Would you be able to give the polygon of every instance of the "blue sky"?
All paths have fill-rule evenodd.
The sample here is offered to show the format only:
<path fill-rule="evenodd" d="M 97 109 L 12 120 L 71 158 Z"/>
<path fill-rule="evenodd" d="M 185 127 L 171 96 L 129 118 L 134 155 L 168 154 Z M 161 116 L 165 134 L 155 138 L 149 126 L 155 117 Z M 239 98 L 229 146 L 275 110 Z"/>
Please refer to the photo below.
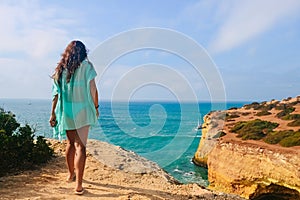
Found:
<path fill-rule="evenodd" d="M 227 100 L 238 100 L 257 101 L 283 98 L 300 95 L 300 0 L 282 0 L 222 1 L 216 0 L 206 1 L 182 0 L 125 1 L 37 1 L 9 1 L 1 0 L 0 5 L 0 65 L 1 69 L 0 88 L 0 98 L 51 98 L 51 75 L 66 45 L 73 39 L 79 39 L 83 41 L 91 52 L 101 43 L 111 37 L 122 32 L 137 28 L 152 27 L 167 28 L 181 33 L 191 38 L 204 47 L 214 62 L 222 78 L 224 85 Z M 135 66 L 150 63 L 158 63 L 172 67 L 188 79 L 199 100 L 210 100 L 209 90 L 205 86 L 205 81 L 193 73 L 188 64 L 177 57 L 164 52 L 152 50 L 142 50 L 123 56 L 115 62 L 97 84 L 102 99 L 110 99 L 115 85 L 120 78 Z M 138 99 L 174 99 L 177 95 L 158 85 L 149 85 L 138 89 L 132 96 Z M 174 86 L 180 90 L 180 84 L 174 81 Z"/>

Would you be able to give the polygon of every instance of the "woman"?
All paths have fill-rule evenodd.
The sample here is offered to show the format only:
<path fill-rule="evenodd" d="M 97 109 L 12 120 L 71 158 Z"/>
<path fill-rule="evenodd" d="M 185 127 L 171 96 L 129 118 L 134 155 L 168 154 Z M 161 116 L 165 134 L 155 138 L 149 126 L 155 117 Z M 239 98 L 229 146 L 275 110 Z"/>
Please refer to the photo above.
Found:
<path fill-rule="evenodd" d="M 84 44 L 79 41 L 72 41 L 66 48 L 59 63 L 58 64 L 52 77 L 54 79 L 53 83 L 52 92 L 53 97 L 52 104 L 51 114 L 49 122 L 54 129 L 55 137 L 58 136 L 60 138 L 65 135 L 67 136 L 66 157 L 68 172 L 67 182 L 71 182 L 76 179 L 75 194 L 84 194 L 84 189 L 82 186 L 83 175 L 85 166 L 86 156 L 86 145 L 89 129 L 92 126 L 97 124 L 97 118 L 99 117 L 98 106 L 98 93 L 95 82 L 96 72 L 92 64 L 87 59 L 87 51 Z"/>

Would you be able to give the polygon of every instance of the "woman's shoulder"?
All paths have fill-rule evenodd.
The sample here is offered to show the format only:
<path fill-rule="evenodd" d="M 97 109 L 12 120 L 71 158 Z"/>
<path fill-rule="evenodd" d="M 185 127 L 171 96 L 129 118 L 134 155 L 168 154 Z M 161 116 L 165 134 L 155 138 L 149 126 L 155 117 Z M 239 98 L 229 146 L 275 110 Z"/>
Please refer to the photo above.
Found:
<path fill-rule="evenodd" d="M 93 64 L 87 59 L 86 59 L 82 61 L 81 65 L 85 67 L 86 68 L 91 68 L 92 67 L 93 69 Z"/>
<path fill-rule="evenodd" d="M 87 59 L 86 59 L 82 61 L 82 64 L 87 65 L 94 65 Z"/>
<path fill-rule="evenodd" d="M 95 71 L 95 69 L 92 63 L 87 59 L 83 60 L 85 61 L 82 61 L 80 69 L 81 72 L 79 73 L 87 74 L 91 74 L 92 72 L 92 75 Z"/>

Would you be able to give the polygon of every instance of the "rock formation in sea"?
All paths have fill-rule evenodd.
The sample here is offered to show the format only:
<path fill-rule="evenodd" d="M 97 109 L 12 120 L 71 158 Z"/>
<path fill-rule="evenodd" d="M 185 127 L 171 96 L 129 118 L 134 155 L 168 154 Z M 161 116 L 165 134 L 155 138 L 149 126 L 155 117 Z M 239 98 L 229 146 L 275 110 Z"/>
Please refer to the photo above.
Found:
<path fill-rule="evenodd" d="M 242 108 L 233 108 L 226 111 L 218 111 L 212 112 L 205 116 L 202 132 L 202 137 L 198 148 L 193 160 L 195 164 L 207 167 L 208 169 L 209 188 L 218 191 L 229 193 L 236 194 L 248 199 L 300 199 L 300 96 L 286 99 L 280 101 L 273 100 L 269 102 L 255 103 L 243 106 Z"/>

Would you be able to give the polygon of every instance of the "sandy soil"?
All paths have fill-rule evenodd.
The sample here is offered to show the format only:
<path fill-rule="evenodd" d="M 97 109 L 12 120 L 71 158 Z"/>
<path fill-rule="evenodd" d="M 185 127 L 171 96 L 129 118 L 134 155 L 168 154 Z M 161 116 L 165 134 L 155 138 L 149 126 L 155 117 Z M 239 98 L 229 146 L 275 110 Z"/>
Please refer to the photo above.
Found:
<path fill-rule="evenodd" d="M 84 186 L 87 192 L 82 196 L 76 196 L 73 192 L 76 183 L 66 183 L 67 174 L 64 157 L 65 146 L 65 142 L 61 143 L 57 141 L 51 141 L 56 153 L 56 157 L 52 159 L 49 163 L 37 169 L 23 172 L 15 175 L 6 176 L 0 178 L 0 199 L 128 199 L 205 199 L 239 199 L 241 198 L 231 196 L 224 194 L 217 194 L 202 188 L 195 184 L 183 185 L 172 183 L 163 176 L 153 173 L 135 173 L 113 168 L 101 162 L 89 153 L 88 154 L 84 178 Z"/>

